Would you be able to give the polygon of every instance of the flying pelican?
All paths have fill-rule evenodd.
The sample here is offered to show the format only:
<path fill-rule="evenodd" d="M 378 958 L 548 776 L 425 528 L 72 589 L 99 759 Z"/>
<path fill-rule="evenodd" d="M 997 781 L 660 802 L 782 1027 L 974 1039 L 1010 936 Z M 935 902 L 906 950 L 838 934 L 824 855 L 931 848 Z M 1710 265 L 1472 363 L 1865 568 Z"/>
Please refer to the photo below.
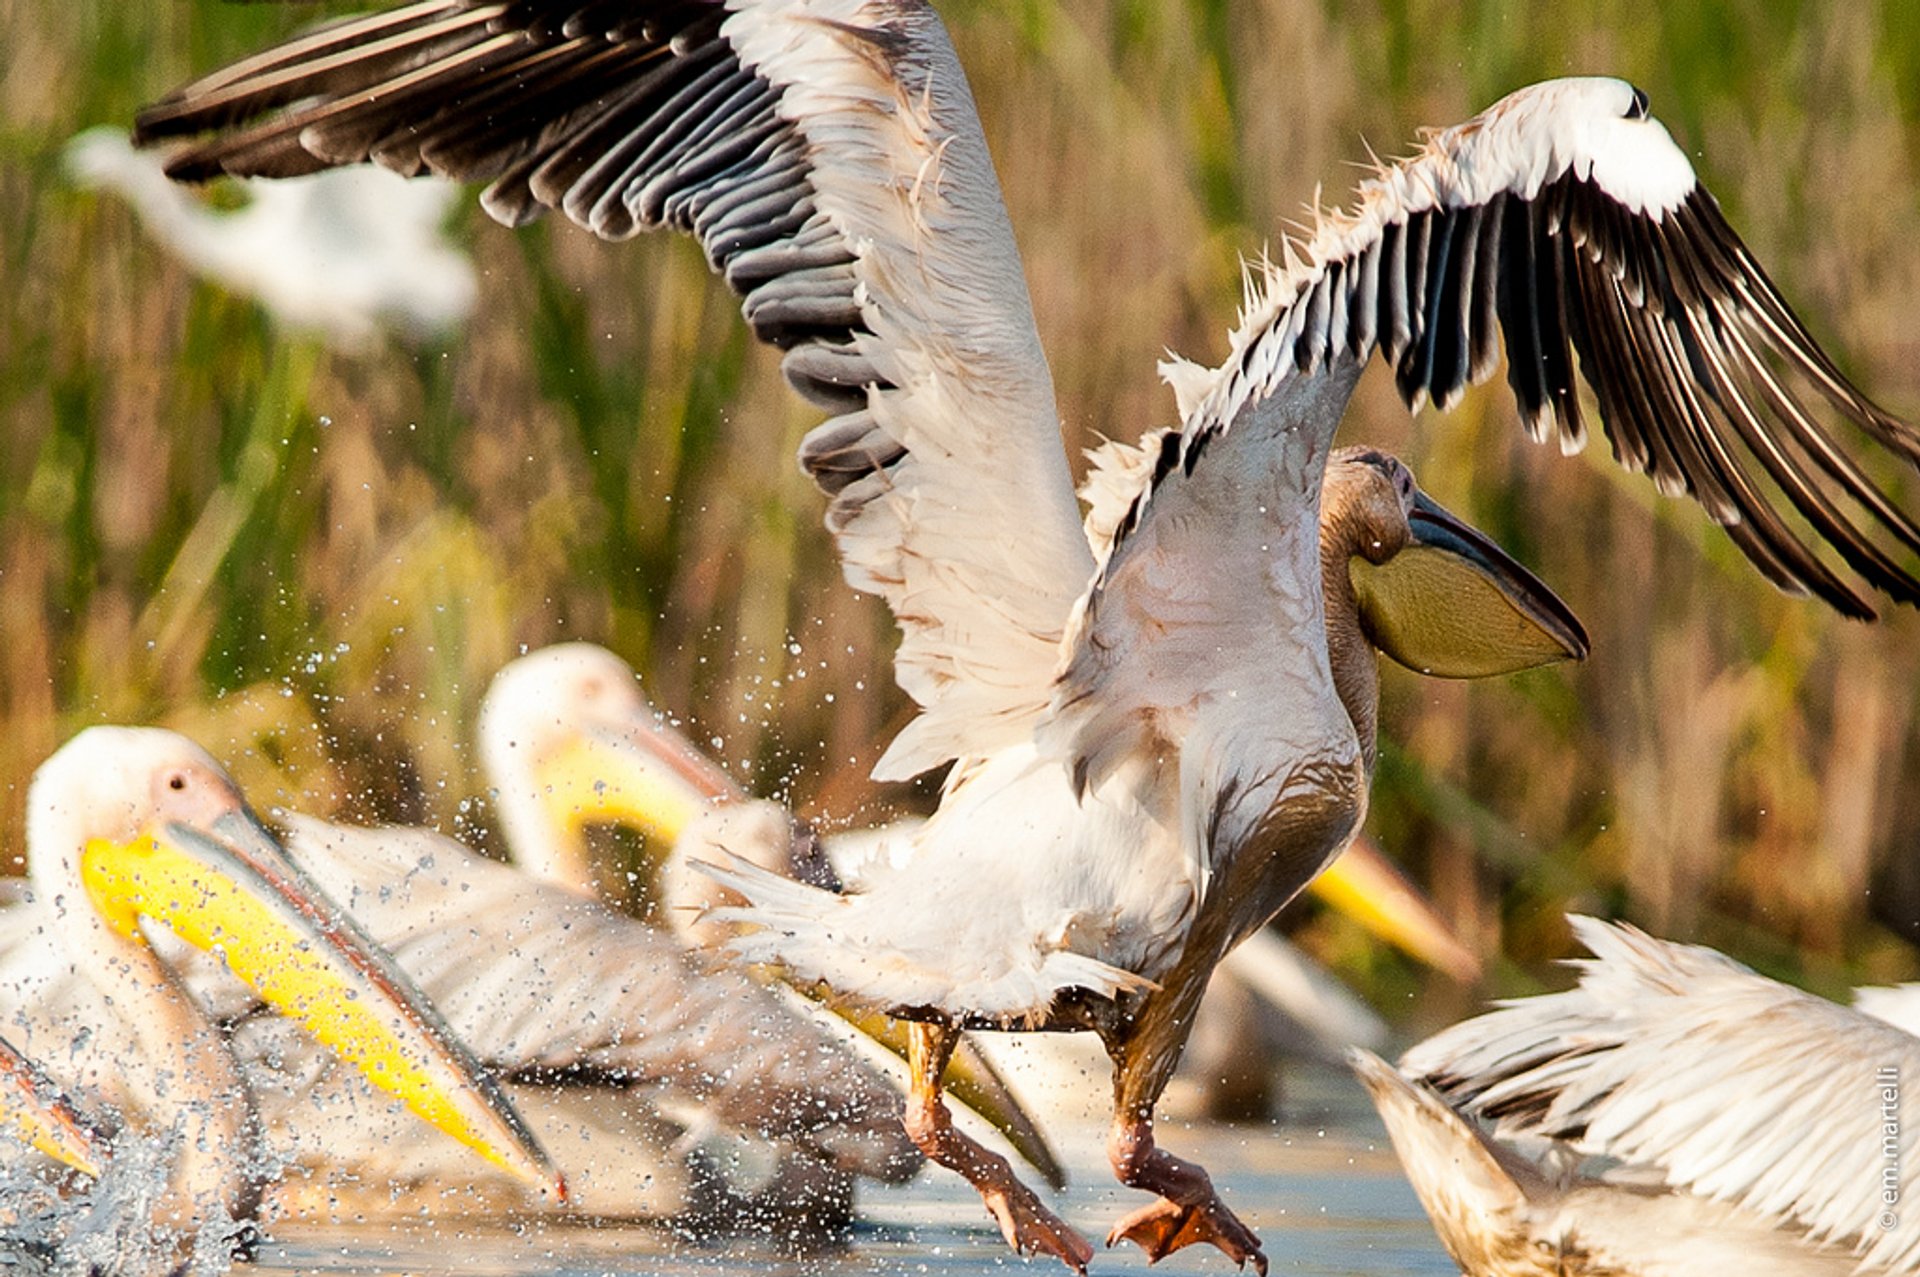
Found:
<path fill-rule="evenodd" d="M 1156 1147 L 1150 1122 L 1206 976 L 1225 952 L 1267 922 L 1345 843 L 1365 812 L 1366 748 L 1331 669 L 1317 536 L 1320 481 L 1338 423 L 1366 360 L 1383 351 L 1408 401 L 1449 405 L 1508 354 L 1508 377 L 1533 434 L 1583 442 L 1574 352 L 1623 463 L 1701 501 L 1771 581 L 1863 618 L 1873 611 L 1858 582 L 1912 604 L 1920 529 L 1855 454 L 1920 460 L 1920 438 L 1853 388 L 1805 332 L 1634 87 L 1606 78 L 1559 80 L 1523 89 L 1362 183 L 1354 211 L 1321 215 L 1306 242 L 1262 269 L 1221 367 L 1167 366 L 1183 421 L 1126 473 L 1133 495 L 1108 535 L 1088 536 L 1074 499 L 1053 392 L 992 167 L 957 55 L 925 0 L 638 0 L 619 6 L 427 0 L 304 35 L 179 90 L 138 117 L 139 142 L 212 132 L 169 157 L 169 174 L 292 176 L 359 161 L 489 183 L 482 205 L 513 226 L 555 209 L 608 240 L 666 224 L 694 232 L 801 394 L 839 414 L 806 437 L 800 458 L 831 497 L 827 518 L 852 585 L 885 597 L 903 629 L 895 676 L 923 710 L 882 756 L 875 775 L 900 780 L 952 762 L 940 809 L 916 837 L 912 866 L 856 898 L 799 890 L 774 876 L 734 875 L 776 927 L 751 949 L 849 998 L 916 1018 L 916 1089 L 907 1118 L 926 1151 L 977 1185 L 1011 1243 L 1083 1266 L 1092 1249 L 946 1120 L 937 1078 L 966 1024 L 1095 1028 L 1117 1062 L 1110 1158 L 1119 1179 L 1160 1199 L 1114 1229 L 1157 1257 L 1199 1240 L 1264 1266 L 1256 1236 L 1219 1201 L 1203 1171 Z M 1790 524 L 1778 496 L 1846 565 L 1835 567 Z M 1370 548 L 1388 560 L 1405 535 Z"/>
<path fill-rule="evenodd" d="M 176 1141 L 171 1179 L 155 1223 L 160 1235 L 185 1244 L 203 1221 L 253 1219 L 274 1170 L 248 1088 L 226 1038 L 148 939 L 147 925 L 163 925 L 187 945 L 219 955 L 269 1006 L 298 1022 L 373 1083 L 495 1164 L 565 1200 L 565 1184 L 505 1096 L 404 975 L 287 858 L 216 762 L 182 736 L 154 729 L 95 727 L 79 733 L 37 770 L 28 798 L 28 851 L 43 949 L 88 990 L 95 1015 L 63 1014 L 88 994 L 48 1008 L 11 986 L 6 1028 L 19 1050 L 44 1063 L 63 1090 L 98 1103 L 122 1132 L 158 1129 Z"/>
<path fill-rule="evenodd" d="M 478 296 L 477 276 L 469 258 L 441 230 L 459 192 L 449 182 L 410 181 L 381 170 L 343 170 L 285 183 L 244 183 L 245 207 L 222 210 L 209 207 L 167 180 L 154 157 L 134 151 L 121 130 L 99 126 L 71 138 L 64 153 L 65 168 L 77 185 L 111 191 L 130 203 L 149 234 L 192 269 L 239 295 L 255 298 L 281 325 L 317 333 L 336 347 L 355 352 L 373 347 L 384 327 L 418 340 L 444 335 L 466 320 Z"/>
<path fill-rule="evenodd" d="M 1580 983 L 1567 992 L 1517 1000 L 1442 1032 L 1408 1052 L 1397 1070 L 1362 1052 L 1354 1064 L 1384 1118 L 1397 1152 L 1449 1253 L 1472 1277 L 1680 1277 L 1741 1270 L 1792 1275 L 1920 1272 L 1920 1219 L 1902 1206 L 1920 1186 L 1920 1169 L 1901 1157 L 1900 1133 L 1920 1117 L 1906 1084 L 1920 1069 L 1920 1040 L 1878 1019 L 1776 983 L 1709 949 L 1658 940 L 1627 926 L 1574 917 L 1574 931 L 1595 958 L 1578 962 Z M 1603 1174 L 1576 1169 L 1584 1155 L 1618 1163 Z"/>
<path fill-rule="evenodd" d="M 659 858 L 649 894 L 655 915 L 698 947 L 711 947 L 726 930 L 695 917 L 695 911 L 735 901 L 688 863 L 730 851 L 775 872 L 823 886 L 857 882 L 871 863 L 911 844 L 917 820 L 819 836 L 777 804 L 749 798 L 742 787 L 650 704 L 632 667 L 602 646 L 572 641 L 539 649 L 502 667 L 482 702 L 477 739 L 493 805 L 519 865 L 536 876 L 592 894 L 597 877 L 584 826 L 616 820 L 633 825 L 673 851 Z M 1327 974 L 1277 936 L 1261 935 L 1229 954 L 1220 974 L 1240 991 L 1218 993 L 1205 1004 L 1226 1019 L 1201 1035 L 1219 1046 L 1185 1073 L 1206 1111 L 1245 1102 L 1249 1071 L 1265 1077 L 1269 1059 L 1264 1042 L 1249 1040 L 1261 1001 L 1291 1018 L 1334 1060 L 1350 1045 L 1383 1045 L 1385 1023 Z M 1351 848 L 1312 885 L 1385 939 L 1433 965 L 1470 980 L 1476 964 L 1419 895 L 1370 844 Z M 1057 1035 L 1013 1055 L 993 1051 L 994 1069 L 1021 1073 L 1028 1102 L 1043 1098 L 1049 1126 L 1084 1110 L 1077 1087 L 1058 1086 L 1044 1074 L 1061 1071 L 1083 1080 L 1089 1061 L 1072 1040 Z"/>

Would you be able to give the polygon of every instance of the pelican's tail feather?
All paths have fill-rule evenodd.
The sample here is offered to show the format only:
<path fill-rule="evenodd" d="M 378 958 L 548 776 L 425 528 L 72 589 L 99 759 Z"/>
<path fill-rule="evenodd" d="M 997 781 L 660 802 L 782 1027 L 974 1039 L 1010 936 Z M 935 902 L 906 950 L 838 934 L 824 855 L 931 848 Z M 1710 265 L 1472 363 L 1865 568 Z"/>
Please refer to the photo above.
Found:
<path fill-rule="evenodd" d="M 955 1018 L 1031 1024 L 1043 1020 L 1061 991 L 1081 988 L 1108 997 L 1153 986 L 1145 978 L 1085 955 L 1046 946 L 1016 932 L 957 938 L 948 915 L 891 887 L 908 879 L 887 877 L 865 893 L 837 893 L 795 882 L 723 851 L 726 864 L 695 860 L 693 866 L 749 902 L 708 911 L 708 919 L 747 927 L 727 941 L 727 948 L 740 962 L 779 965 L 797 985 L 824 984 L 839 998 L 890 1012 L 936 1012 Z"/>
<path fill-rule="evenodd" d="M 1471 1121 L 1452 1108 L 1431 1087 L 1410 1078 L 1365 1048 L 1352 1048 L 1347 1055 L 1348 1062 L 1370 1095 L 1411 1182 L 1436 1223 L 1445 1218 L 1468 1218 L 1525 1207 L 1528 1199 L 1528 1183 L 1538 1175 L 1501 1151 Z"/>

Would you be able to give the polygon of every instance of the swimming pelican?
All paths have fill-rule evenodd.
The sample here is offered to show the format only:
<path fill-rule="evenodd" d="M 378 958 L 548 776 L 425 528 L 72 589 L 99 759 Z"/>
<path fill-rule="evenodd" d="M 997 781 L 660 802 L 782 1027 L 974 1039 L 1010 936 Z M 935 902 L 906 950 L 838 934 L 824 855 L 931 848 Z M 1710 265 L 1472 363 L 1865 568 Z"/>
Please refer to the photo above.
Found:
<path fill-rule="evenodd" d="M 682 830 L 709 806 L 746 804 L 746 792 L 649 703 L 632 668 L 612 652 L 592 643 L 553 644 L 510 662 L 495 675 L 482 701 L 477 728 L 477 745 L 495 809 L 516 865 L 532 876 L 590 897 L 598 894 L 588 828 L 617 823 L 636 828 L 661 847 L 673 849 Z M 986 1058 L 965 1048 L 950 1063 L 946 1081 L 953 1093 L 1009 1140 L 1012 1147 L 1056 1188 L 1065 1185 L 1064 1172 L 1044 1136 Z M 651 921 L 703 948 L 689 924 L 694 911 L 712 903 L 708 880 L 686 873 L 683 859 L 668 855 L 654 858 L 655 873 L 642 887 Z M 840 1010 L 862 1035 L 903 1055 L 905 1039 L 885 1018 Z M 1408 941 L 1442 953 L 1447 938 L 1434 919 L 1417 918 L 1403 928 Z M 784 809 L 770 805 L 761 822 L 793 833 Z M 803 1015 L 814 1008 L 774 991 Z M 812 847 L 810 833 L 794 845 Z"/>
<path fill-rule="evenodd" d="M 1520 999 L 1442 1032 L 1406 1053 L 1398 1071 L 1368 1055 L 1354 1062 L 1449 1253 L 1473 1277 L 1645 1277 L 1749 1271 L 1789 1274 L 1920 1273 L 1920 1218 L 1900 1207 L 1920 1186 L 1920 1170 L 1901 1158 L 1901 1132 L 1920 1116 L 1905 1083 L 1920 1067 L 1920 1039 L 1871 1016 L 1771 981 L 1710 949 L 1658 940 L 1628 926 L 1574 917 L 1575 933 L 1595 958 L 1578 961 L 1579 984 L 1567 992 Z M 1576 1169 L 1581 1156 L 1618 1163 L 1602 1174 Z"/>
<path fill-rule="evenodd" d="M 966 1023 L 1095 1027 L 1117 1062 L 1111 1161 L 1120 1179 L 1160 1198 L 1114 1230 L 1158 1256 L 1200 1240 L 1263 1266 L 1256 1237 L 1219 1201 L 1203 1171 L 1155 1147 L 1150 1121 L 1206 975 L 1229 948 L 1264 924 L 1346 841 L 1365 811 L 1366 751 L 1329 662 L 1317 536 L 1320 480 L 1341 415 L 1367 359 L 1383 351 L 1408 401 L 1449 405 L 1508 354 L 1508 377 L 1532 432 L 1583 442 L 1574 351 L 1623 463 L 1701 501 L 1771 581 L 1860 617 L 1873 613 L 1860 588 L 1791 526 L 1777 495 L 1871 588 L 1914 603 L 1917 521 L 1869 476 L 1885 457 L 1920 460 L 1920 438 L 1853 388 L 1806 333 L 1633 87 L 1613 79 L 1560 80 L 1523 89 L 1362 183 L 1354 212 L 1321 215 L 1305 244 L 1263 269 L 1221 367 L 1168 366 L 1183 420 L 1126 472 L 1133 493 L 1107 535 L 1088 536 L 1073 496 L 1053 392 L 997 185 L 962 69 L 935 12 L 917 0 L 745 0 L 614 5 L 427 0 L 307 34 L 184 88 L 140 114 L 137 141 L 213 132 L 170 157 L 170 174 L 291 176 L 358 161 L 489 182 L 483 206 L 515 226 L 554 209 L 609 240 L 666 224 L 694 232 L 801 394 L 840 414 L 804 441 L 801 460 L 831 496 L 828 517 L 852 585 L 885 597 L 903 628 L 895 675 L 923 711 L 882 756 L 875 775 L 900 780 L 952 762 L 940 809 L 916 837 L 912 867 L 858 898 L 806 892 L 772 876 L 735 875 L 776 926 L 755 949 L 850 998 L 917 1018 L 918 1092 L 908 1118 L 927 1151 L 977 1184 L 1012 1244 L 1083 1265 L 1091 1250 L 995 1160 L 950 1132 L 938 1075 Z M 1387 560 L 1404 532 L 1369 549 Z"/>
<path fill-rule="evenodd" d="M 495 1164 L 565 1200 L 565 1185 L 511 1104 L 410 982 L 287 858 L 215 761 L 183 737 L 153 729 L 94 727 L 77 735 L 37 770 L 28 798 L 28 853 L 46 965 L 75 974 L 62 988 L 87 990 L 47 1007 L 10 984 L 6 1028 L 19 1050 L 44 1063 L 63 1090 L 101 1106 L 122 1131 L 159 1129 L 178 1149 L 157 1227 L 184 1242 L 204 1220 L 253 1218 L 273 1170 L 249 1090 L 227 1041 L 148 939 L 148 925 L 163 925 L 184 943 L 219 955 L 270 1007 L 297 1021 L 373 1083 Z"/>
<path fill-rule="evenodd" d="M 167 181 L 157 160 L 133 150 L 120 130 L 100 126 L 77 135 L 67 144 L 63 162 L 75 183 L 116 193 L 134 208 L 148 234 L 195 271 L 239 295 L 255 298 L 281 325 L 317 333 L 336 347 L 355 352 L 373 347 L 384 327 L 418 340 L 444 335 L 464 321 L 478 298 L 477 276 L 469 258 L 441 230 L 459 194 L 453 184 L 431 180 L 409 181 L 379 169 L 345 170 L 283 183 L 242 183 L 247 203 L 239 209 L 214 209 Z"/>
<path fill-rule="evenodd" d="M 851 1172 L 891 1182 L 912 1174 L 921 1160 L 899 1125 L 899 1089 L 794 1004 L 683 949 L 669 932 L 596 903 L 585 830 L 593 824 L 631 822 L 653 830 L 712 797 L 737 792 L 731 780 L 653 713 L 628 666 L 602 647 L 565 643 L 520 658 L 498 673 L 482 702 L 477 740 L 493 803 L 517 867 L 492 862 L 426 830 L 352 828 L 286 815 L 290 851 L 389 949 L 489 1064 L 508 1073 L 561 1074 L 575 1086 L 542 1088 L 550 1106 L 577 1092 L 605 1106 L 612 1082 L 639 1107 L 661 1104 L 696 1128 L 774 1139 L 796 1152 L 767 1181 L 820 1224 L 850 1205 Z M 970 1058 L 955 1067 L 959 1093 L 1053 1182 L 1062 1174 L 1043 1137 L 990 1069 Z M 604 1137 L 569 1150 L 575 1200 L 588 1214 L 674 1214 L 658 1182 L 608 1191 L 597 1174 L 618 1145 Z M 474 936 L 488 936 L 497 949 L 487 964 L 470 960 Z M 762 1201 L 755 1214 L 787 1215 Z"/>

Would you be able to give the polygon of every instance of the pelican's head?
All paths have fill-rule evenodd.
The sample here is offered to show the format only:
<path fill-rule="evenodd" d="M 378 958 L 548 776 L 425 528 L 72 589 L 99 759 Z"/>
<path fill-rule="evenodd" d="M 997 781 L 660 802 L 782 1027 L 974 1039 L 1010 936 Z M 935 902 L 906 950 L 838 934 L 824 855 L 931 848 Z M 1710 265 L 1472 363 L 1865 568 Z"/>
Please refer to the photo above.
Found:
<path fill-rule="evenodd" d="M 1329 630 L 1337 629 L 1343 611 L 1352 614 L 1367 642 L 1401 664 L 1431 676 L 1457 678 L 1490 676 L 1586 656 L 1590 644 L 1578 619 L 1551 589 L 1477 530 L 1444 509 L 1419 489 L 1409 469 L 1396 458 L 1369 447 L 1338 449 L 1329 460 L 1322 492 L 1322 553 L 1329 589 Z"/>
<path fill-rule="evenodd" d="M 583 832 L 598 823 L 631 825 L 670 848 L 677 833 L 712 803 L 740 798 L 741 790 L 648 704 L 634 671 L 613 653 L 588 643 L 568 643 L 541 649 L 502 668 L 482 703 L 479 726 L 481 756 L 516 860 L 537 876 L 592 893 L 594 881 Z"/>
<path fill-rule="evenodd" d="M 171 828 L 209 830 L 223 819 L 257 824 L 234 783 L 210 754 L 182 736 L 159 729 L 99 726 L 82 731 L 36 770 L 29 795 L 30 874 L 39 899 L 90 900 L 91 878 L 108 859 L 107 849 L 156 841 Z M 120 921 L 116 912 L 100 909 L 105 920 Z"/>
<path fill-rule="evenodd" d="M 144 930 L 146 923 L 164 924 L 190 945 L 215 953 L 270 1006 L 299 1023 L 375 1083 L 494 1163 L 564 1197 L 564 1184 L 502 1093 L 395 963 L 312 883 L 250 809 L 235 783 L 203 749 L 175 733 L 152 728 L 94 727 L 79 733 L 37 770 L 29 795 L 29 857 L 36 894 L 55 911 L 50 927 L 76 967 L 126 994 L 128 1017 L 171 1021 L 175 1037 L 187 1012 L 162 979 L 132 980 L 127 973 L 159 969 Z M 208 1096 L 210 1104 L 231 1103 L 234 1096 Z"/>

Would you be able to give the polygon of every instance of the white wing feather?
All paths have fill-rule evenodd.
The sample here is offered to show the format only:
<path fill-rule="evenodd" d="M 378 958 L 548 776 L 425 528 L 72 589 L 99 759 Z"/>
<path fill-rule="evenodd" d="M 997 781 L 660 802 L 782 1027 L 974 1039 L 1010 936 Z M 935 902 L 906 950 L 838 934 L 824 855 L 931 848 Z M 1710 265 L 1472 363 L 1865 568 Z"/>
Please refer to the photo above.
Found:
<path fill-rule="evenodd" d="M 1913 1158 L 1888 1160 L 1883 1147 L 1883 1099 L 1900 1130 L 1915 1130 L 1920 1105 L 1908 1099 L 1910 1080 L 1920 1076 L 1920 1040 L 1867 1016 L 1763 978 L 1713 950 L 1657 940 L 1629 927 L 1575 918 L 1576 933 L 1596 958 L 1580 962 L 1580 984 L 1564 993 L 1519 1000 L 1439 1034 L 1408 1053 L 1401 1066 L 1468 1111 L 1495 1120 L 1500 1135 L 1537 1135 L 1566 1141 L 1579 1151 L 1658 1169 L 1672 1185 L 1807 1229 L 1813 1238 L 1851 1248 L 1866 1266 L 1901 1272 L 1920 1271 L 1920 1219 L 1902 1210 L 1891 1228 L 1883 1228 L 1883 1172 L 1892 1164 L 1902 1201 L 1920 1190 L 1920 1171 Z"/>

